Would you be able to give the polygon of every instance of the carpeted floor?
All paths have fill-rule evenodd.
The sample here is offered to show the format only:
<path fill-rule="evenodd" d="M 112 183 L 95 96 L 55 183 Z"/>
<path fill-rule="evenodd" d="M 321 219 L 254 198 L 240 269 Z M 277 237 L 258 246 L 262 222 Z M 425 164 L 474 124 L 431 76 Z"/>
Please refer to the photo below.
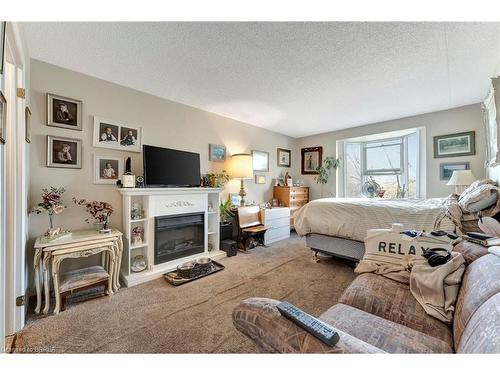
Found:
<path fill-rule="evenodd" d="M 347 265 L 327 257 L 317 264 L 311 260 L 311 253 L 302 239 L 294 236 L 288 240 L 279 242 L 269 247 L 252 249 L 250 254 L 239 253 L 236 257 L 225 258 L 220 261 L 226 268 L 221 272 L 179 287 L 173 287 L 162 278 L 130 288 L 123 288 L 110 298 L 103 297 L 71 305 L 57 316 L 30 317 L 28 324 L 16 337 L 14 351 L 20 352 L 113 353 L 249 353 L 256 352 L 255 345 L 232 326 L 231 313 L 239 301 L 248 297 L 257 296 L 286 300 L 314 315 L 318 315 L 336 302 L 342 292 L 354 278 L 353 270 Z"/>

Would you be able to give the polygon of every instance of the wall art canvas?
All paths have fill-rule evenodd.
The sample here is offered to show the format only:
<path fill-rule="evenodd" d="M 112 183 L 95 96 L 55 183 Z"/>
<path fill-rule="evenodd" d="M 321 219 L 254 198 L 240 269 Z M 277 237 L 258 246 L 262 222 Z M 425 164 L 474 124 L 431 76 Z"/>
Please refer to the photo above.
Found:
<path fill-rule="evenodd" d="M 210 161 L 219 162 L 224 162 L 226 159 L 226 147 L 222 145 L 213 144 L 209 144 L 209 159 Z"/>
<path fill-rule="evenodd" d="M 254 171 L 258 171 L 265 172 L 269 171 L 269 153 L 264 151 L 252 150 L 253 168 Z"/>
<path fill-rule="evenodd" d="M 94 123 L 93 146 L 131 152 L 141 152 L 142 142 L 142 128 L 128 125 L 116 120 L 107 119 L 95 116 L 94 117 Z"/>
<path fill-rule="evenodd" d="M 468 162 L 458 162 L 456 163 L 441 163 L 440 166 L 440 180 L 444 181 L 448 181 L 451 177 L 454 171 L 459 170 L 469 170 L 470 168 L 470 163 Z"/>
<path fill-rule="evenodd" d="M 313 147 L 309 148 L 301 148 L 301 174 L 318 174 L 318 169 L 322 164 L 322 147 Z"/>
<path fill-rule="evenodd" d="M 286 149 L 278 148 L 277 151 L 277 163 L 279 167 L 291 167 L 291 151 Z"/>

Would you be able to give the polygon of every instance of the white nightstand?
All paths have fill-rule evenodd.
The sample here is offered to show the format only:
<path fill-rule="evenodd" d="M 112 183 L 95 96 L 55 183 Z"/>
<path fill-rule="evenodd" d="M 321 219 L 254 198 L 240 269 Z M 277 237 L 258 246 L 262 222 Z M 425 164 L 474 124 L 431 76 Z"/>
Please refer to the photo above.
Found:
<path fill-rule="evenodd" d="M 289 207 L 276 207 L 269 209 L 261 209 L 261 217 L 263 225 L 268 228 L 266 232 L 264 238 L 264 242 L 266 246 L 274 242 L 285 239 L 290 237 L 290 211 Z"/>

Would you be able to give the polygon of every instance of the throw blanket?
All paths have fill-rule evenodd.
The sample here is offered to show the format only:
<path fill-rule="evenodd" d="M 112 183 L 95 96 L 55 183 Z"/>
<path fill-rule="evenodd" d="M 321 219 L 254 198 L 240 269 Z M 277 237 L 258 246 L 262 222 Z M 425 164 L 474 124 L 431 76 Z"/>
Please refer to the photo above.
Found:
<path fill-rule="evenodd" d="M 412 294 L 428 314 L 444 322 L 448 323 L 452 321 L 455 304 L 460 286 L 461 279 L 465 270 L 465 261 L 462 255 L 456 252 L 451 252 L 451 258 L 446 264 L 432 268 L 426 259 L 421 256 L 423 250 L 435 247 L 451 249 L 452 243 L 443 238 L 435 238 L 429 237 L 418 239 L 404 239 L 406 237 L 390 231 L 371 230 L 365 240 L 366 248 L 364 257 L 354 271 L 360 273 L 372 272 L 409 285 Z"/>
<path fill-rule="evenodd" d="M 294 226 L 298 234 L 302 236 L 310 233 L 314 233 L 350 239 L 363 242 L 368 230 L 375 228 L 390 228 L 393 222 L 401 223 L 406 228 L 430 231 L 436 228 L 435 223 L 436 219 L 444 210 L 443 199 L 439 198 L 423 200 L 413 199 L 328 198 L 311 201 L 295 213 L 294 220 Z M 456 229 L 451 221 L 445 217 L 439 222 L 441 230 L 452 230 Z"/>

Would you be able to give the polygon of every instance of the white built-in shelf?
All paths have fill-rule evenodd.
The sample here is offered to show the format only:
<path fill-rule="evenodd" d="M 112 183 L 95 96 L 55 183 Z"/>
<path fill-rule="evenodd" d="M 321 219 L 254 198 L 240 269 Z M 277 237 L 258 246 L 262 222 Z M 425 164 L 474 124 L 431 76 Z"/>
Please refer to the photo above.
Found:
<path fill-rule="evenodd" d="M 131 250 L 140 248 L 147 247 L 148 245 L 148 243 L 141 243 L 143 244 L 132 246 L 130 246 L 130 248 Z"/>
<path fill-rule="evenodd" d="M 218 212 L 214 211 L 209 211 L 208 213 L 209 215 L 218 214 Z"/>
<path fill-rule="evenodd" d="M 144 222 L 149 220 L 146 218 L 142 218 L 144 219 L 131 219 L 130 222 L 133 223 Z"/>
<path fill-rule="evenodd" d="M 208 234 L 209 235 L 217 234 L 219 232 L 213 231 L 209 231 Z"/>

